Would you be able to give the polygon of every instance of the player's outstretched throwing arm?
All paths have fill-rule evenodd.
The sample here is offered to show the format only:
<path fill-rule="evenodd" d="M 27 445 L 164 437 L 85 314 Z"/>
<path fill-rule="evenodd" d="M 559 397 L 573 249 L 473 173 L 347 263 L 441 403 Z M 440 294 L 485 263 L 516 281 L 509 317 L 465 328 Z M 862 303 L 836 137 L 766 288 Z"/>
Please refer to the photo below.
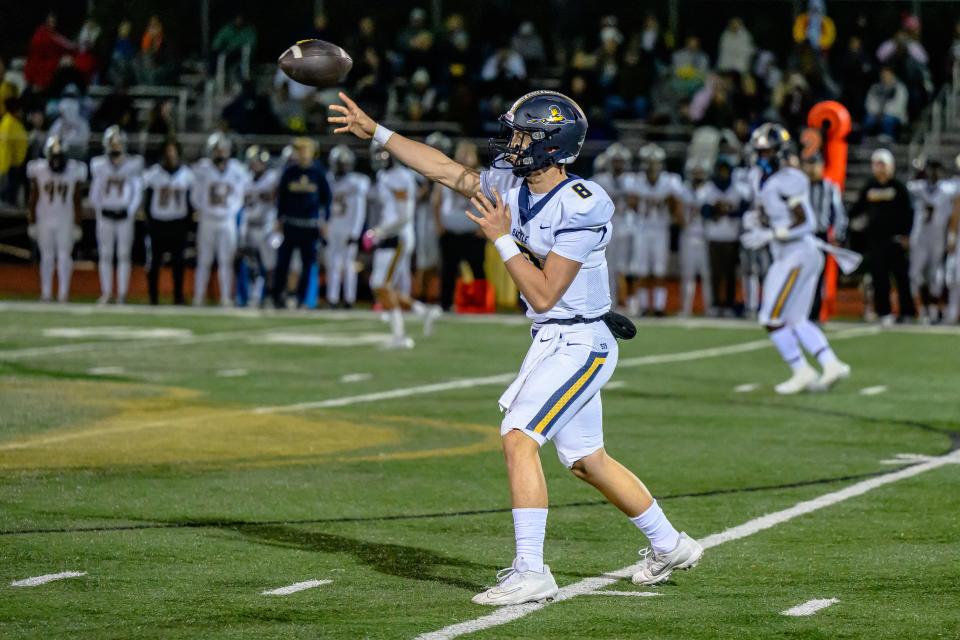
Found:
<path fill-rule="evenodd" d="M 480 189 L 480 175 L 478 171 L 465 166 L 448 157 L 436 149 L 396 133 L 378 124 L 371 118 L 351 99 L 344 93 L 340 91 L 339 96 L 343 103 L 330 105 L 330 109 L 340 115 L 328 116 L 328 123 L 341 125 L 334 130 L 335 134 L 351 133 L 362 139 L 374 138 L 391 154 L 403 164 L 430 180 L 444 185 L 460 193 L 466 197 L 473 197 Z"/>
<path fill-rule="evenodd" d="M 582 263 L 562 256 L 552 251 L 547 254 L 542 270 L 523 257 L 511 234 L 512 222 L 511 211 L 496 189 L 492 189 L 494 197 L 492 202 L 480 192 L 470 198 L 480 215 L 466 211 L 466 215 L 478 225 L 484 234 L 497 248 L 509 273 L 526 300 L 536 313 L 545 313 L 554 307 L 569 287 L 580 270 Z"/>

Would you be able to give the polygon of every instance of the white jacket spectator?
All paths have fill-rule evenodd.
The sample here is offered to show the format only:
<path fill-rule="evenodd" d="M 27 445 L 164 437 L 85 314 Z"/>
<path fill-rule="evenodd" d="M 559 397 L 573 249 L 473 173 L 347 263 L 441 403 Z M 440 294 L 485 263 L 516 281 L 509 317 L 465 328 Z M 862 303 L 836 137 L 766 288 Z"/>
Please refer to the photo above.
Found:
<path fill-rule="evenodd" d="M 79 101 L 73 98 L 63 98 L 58 105 L 60 117 L 53 122 L 49 131 L 49 136 L 58 136 L 64 146 L 66 155 L 71 158 L 83 160 L 86 156 L 90 133 L 90 127 L 86 119 L 81 115 Z"/>
<path fill-rule="evenodd" d="M 895 119 L 902 124 L 908 121 L 907 107 L 908 103 L 908 93 L 904 84 L 898 80 L 892 70 L 886 68 L 881 71 L 880 80 L 869 89 L 865 103 L 867 114 L 874 116 L 887 116 Z"/>
<path fill-rule="evenodd" d="M 481 78 L 485 81 L 489 82 L 497 80 L 522 80 L 526 78 L 526 68 L 523 57 L 515 51 L 509 48 L 501 48 L 487 59 L 481 72 Z"/>
<path fill-rule="evenodd" d="M 751 34 L 745 27 L 741 19 L 735 17 L 730 20 L 719 41 L 717 67 L 718 71 L 734 71 L 744 74 L 749 71 L 752 58 L 756 49 Z"/>

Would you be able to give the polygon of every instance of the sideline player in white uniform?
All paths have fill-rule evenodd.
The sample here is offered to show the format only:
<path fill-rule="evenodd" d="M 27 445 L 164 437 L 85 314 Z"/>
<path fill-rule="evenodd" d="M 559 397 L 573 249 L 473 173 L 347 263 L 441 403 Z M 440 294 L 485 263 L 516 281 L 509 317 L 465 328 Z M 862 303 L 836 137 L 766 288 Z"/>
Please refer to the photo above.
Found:
<path fill-rule="evenodd" d="M 192 202 L 199 215 L 197 238 L 197 261 L 193 305 L 198 306 L 203 305 L 213 260 L 217 259 L 221 306 L 231 306 L 232 298 L 234 260 L 236 252 L 238 227 L 240 223 L 249 176 L 246 170 L 240 162 L 231 158 L 232 144 L 227 136 L 219 132 L 211 135 L 207 142 L 207 157 L 200 160 L 194 165 L 195 187 L 191 192 Z"/>
<path fill-rule="evenodd" d="M 910 276 L 915 295 L 919 297 L 925 321 L 935 323 L 941 320 L 941 298 L 944 286 L 944 260 L 946 249 L 948 229 L 957 192 L 957 183 L 953 180 L 943 179 L 941 175 L 942 164 L 937 161 L 929 161 L 924 168 L 925 177 L 909 181 L 907 186 L 913 200 L 914 210 L 914 222 L 910 242 Z"/>
<path fill-rule="evenodd" d="M 280 176 L 280 170 L 271 166 L 271 156 L 268 150 L 257 145 L 252 145 L 246 149 L 244 156 L 250 179 L 244 193 L 244 209 L 239 239 L 238 266 L 246 271 L 245 276 L 248 280 L 252 273 L 254 281 L 246 296 L 240 302 L 244 305 L 250 300 L 261 307 L 269 296 L 269 286 L 276 261 L 276 249 L 270 245 L 270 237 L 276 224 L 276 191 Z"/>
<path fill-rule="evenodd" d="M 332 308 L 341 304 L 341 288 L 343 307 L 350 308 L 356 303 L 358 274 L 356 268 L 357 252 L 366 219 L 367 202 L 371 184 L 370 177 L 355 171 L 355 155 L 349 147 L 341 144 L 332 148 L 328 156 L 329 182 L 332 192 L 332 202 L 326 228 L 326 243 L 327 301 Z"/>
<path fill-rule="evenodd" d="M 117 125 L 108 128 L 103 135 L 104 155 L 94 157 L 90 164 L 91 183 L 89 199 L 97 215 L 97 233 L 101 295 L 97 303 L 106 305 L 113 293 L 113 264 L 115 255 L 117 262 L 117 287 L 116 302 L 121 305 L 125 300 L 128 290 L 131 270 L 131 255 L 134 236 L 134 217 L 141 204 L 143 192 L 142 180 L 143 158 L 138 155 L 126 155 L 127 136 Z"/>
<path fill-rule="evenodd" d="M 664 170 L 665 153 L 659 146 L 651 143 L 643 146 L 639 151 L 640 170 L 628 184 L 626 191 L 637 207 L 631 273 L 639 279 L 639 285 L 629 303 L 630 312 L 659 316 L 665 315 L 667 296 L 666 280 L 670 251 L 670 222 L 679 222 L 682 181 L 678 175 Z"/>
<path fill-rule="evenodd" d="M 567 174 L 566 166 L 578 156 L 588 127 L 583 111 L 569 98 L 553 91 L 536 91 L 519 98 L 500 120 L 510 137 L 494 144 L 501 154 L 490 169 L 478 173 L 427 147 L 377 125 L 344 94 L 329 121 L 340 126 L 335 133 L 353 133 L 362 138 L 373 137 L 401 162 L 432 179 L 471 198 L 480 215 L 469 214 L 498 249 L 528 308 L 533 340 L 518 377 L 499 400 L 506 413 L 500 427 L 511 492 L 517 553 L 511 567 L 498 574 L 498 584 L 474 597 L 478 604 L 509 605 L 552 598 L 559 591 L 542 554 L 547 515 L 547 492 L 539 455 L 540 445 L 553 440 L 561 461 L 577 476 L 597 488 L 641 529 L 651 542 L 652 551 L 646 552 L 633 581 L 639 585 L 665 582 L 674 570 L 693 567 L 704 551 L 696 541 L 675 530 L 639 479 L 604 451 L 600 391 L 615 369 L 619 351 L 611 326 L 623 337 L 633 337 L 626 319 L 611 313 L 605 250 L 610 238 L 614 205 L 598 184 Z"/>
<path fill-rule="evenodd" d="M 162 147 L 160 161 L 149 168 L 144 175 L 144 185 L 146 190 L 145 205 L 150 241 L 150 264 L 148 272 L 148 285 L 151 304 L 159 304 L 159 274 L 164 254 L 170 252 L 174 289 L 174 304 L 184 305 L 183 282 L 184 260 L 188 217 L 190 212 L 189 193 L 194 181 L 193 173 L 189 166 L 182 164 L 179 143 L 170 139 Z"/>
<path fill-rule="evenodd" d="M 636 212 L 628 203 L 626 188 L 635 177 L 629 170 L 632 160 L 632 154 L 625 145 L 615 142 L 596 158 L 595 173 L 592 179 L 604 189 L 615 205 L 613 236 L 607 249 L 608 264 L 611 274 L 611 293 L 615 305 L 624 305 L 627 301 L 630 289 L 629 277 L 631 257 L 633 248 Z"/>
<path fill-rule="evenodd" d="M 56 269 L 58 282 L 57 302 L 68 302 L 73 265 L 72 256 L 73 247 L 81 234 L 79 226 L 82 212 L 81 186 L 87 179 L 87 166 L 83 163 L 66 157 L 65 150 L 59 137 L 50 135 L 44 143 L 43 158 L 32 160 L 27 164 L 26 173 L 30 183 L 30 195 L 28 207 L 28 235 L 37 241 L 40 256 L 41 296 L 42 301 L 52 301 L 53 279 Z"/>
<path fill-rule="evenodd" d="M 809 180 L 801 170 L 785 165 L 790 148 L 790 134 L 780 125 L 765 123 L 754 132 L 750 143 L 761 171 L 756 189 L 756 218 L 745 223 L 749 230 L 743 237 L 744 247 L 755 248 L 770 244 L 773 261 L 764 279 L 759 319 L 784 360 L 794 372 L 790 379 L 774 387 L 778 394 L 793 394 L 816 388 L 826 389 L 842 378 L 850 376 L 850 367 L 837 358 L 822 331 L 809 318 L 814 293 L 824 262 L 824 257 L 814 238 L 816 222 L 809 200 Z M 819 376 L 804 356 L 803 350 L 816 358 L 823 369 Z"/>
<path fill-rule="evenodd" d="M 692 315 L 698 276 L 700 280 L 704 312 L 709 313 L 712 307 L 712 296 L 709 257 L 702 211 L 710 195 L 710 186 L 707 180 L 710 173 L 710 162 L 704 159 L 690 159 L 687 163 L 688 180 L 683 183 L 680 197 L 683 215 L 683 225 L 680 242 L 682 314 L 688 316 Z"/>
<path fill-rule="evenodd" d="M 417 185 L 414 173 L 404 166 L 394 162 L 390 153 L 375 141 L 371 145 L 371 167 L 376 170 L 375 197 L 379 205 L 380 218 L 378 224 L 364 234 L 364 249 L 374 247 L 370 287 L 389 315 L 392 339 L 383 346 L 397 349 L 412 348 L 415 342 L 406 335 L 402 311 L 410 310 L 423 319 L 423 335 L 431 335 L 433 322 L 443 313 L 439 306 L 427 305 L 411 297 L 402 290 L 404 265 L 408 270 L 414 247 L 415 238 L 413 225 Z"/>

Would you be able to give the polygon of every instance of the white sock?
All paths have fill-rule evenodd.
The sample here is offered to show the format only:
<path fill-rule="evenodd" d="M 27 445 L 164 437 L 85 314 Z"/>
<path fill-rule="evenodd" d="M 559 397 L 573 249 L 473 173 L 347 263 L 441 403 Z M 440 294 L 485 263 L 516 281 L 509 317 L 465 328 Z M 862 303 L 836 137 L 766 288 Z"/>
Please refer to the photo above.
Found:
<path fill-rule="evenodd" d="M 637 292 L 638 307 L 641 312 L 647 310 L 650 305 L 649 290 L 646 288 L 640 288 Z"/>
<path fill-rule="evenodd" d="M 405 334 L 403 317 L 400 307 L 396 307 L 390 311 L 390 323 L 392 334 L 394 338 L 402 338 Z"/>
<path fill-rule="evenodd" d="M 769 336 L 785 362 L 795 371 L 802 369 L 808 365 L 802 353 L 798 339 L 791 327 L 784 326 L 779 328 L 774 331 L 769 333 Z"/>
<path fill-rule="evenodd" d="M 654 308 L 658 311 L 664 311 L 667 303 L 667 291 L 666 287 L 659 286 L 654 289 Z"/>
<path fill-rule="evenodd" d="M 108 298 L 112 295 L 113 273 L 112 257 L 108 260 L 102 257 L 99 261 L 99 274 L 102 296 Z"/>
<path fill-rule="evenodd" d="M 422 316 L 426 313 L 427 309 L 427 305 L 417 300 L 413 300 L 412 305 L 412 311 L 418 316 Z"/>
<path fill-rule="evenodd" d="M 817 359 L 822 367 L 838 359 L 829 344 L 826 337 L 818 326 L 809 320 L 804 320 L 793 327 L 794 332 L 803 348 Z"/>
<path fill-rule="evenodd" d="M 543 548 L 548 510 L 544 508 L 515 508 L 512 510 L 514 522 L 516 546 L 516 557 L 524 562 L 529 570 L 542 574 L 544 570 L 543 555 Z"/>
<path fill-rule="evenodd" d="M 651 506 L 645 511 L 631 520 L 644 534 L 649 540 L 652 547 L 656 553 L 666 553 L 675 549 L 679 541 L 679 534 L 669 521 L 655 499 Z"/>

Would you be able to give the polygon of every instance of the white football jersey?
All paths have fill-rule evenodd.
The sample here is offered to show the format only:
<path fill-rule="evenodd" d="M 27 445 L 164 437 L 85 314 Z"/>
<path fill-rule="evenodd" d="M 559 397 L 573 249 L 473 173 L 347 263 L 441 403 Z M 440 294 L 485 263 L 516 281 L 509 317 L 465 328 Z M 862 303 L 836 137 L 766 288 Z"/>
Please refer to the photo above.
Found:
<path fill-rule="evenodd" d="M 74 214 L 74 197 L 80 183 L 87 180 L 87 168 L 84 163 L 71 159 L 67 160 L 63 171 L 57 172 L 51 169 L 47 160 L 40 158 L 28 162 L 26 169 L 27 177 L 36 182 L 39 196 L 36 207 L 37 221 L 42 224 L 48 221 L 52 222 L 64 220 L 73 220 Z"/>
<path fill-rule="evenodd" d="M 144 188 L 152 190 L 150 202 L 150 216 L 156 220 L 164 221 L 181 219 L 187 216 L 189 211 L 189 192 L 193 185 L 194 177 L 192 170 L 187 165 L 180 165 L 174 172 L 170 171 L 159 164 L 154 164 L 144 173 Z"/>
<path fill-rule="evenodd" d="M 635 222 L 636 212 L 627 204 L 627 189 L 631 181 L 636 181 L 635 175 L 627 172 L 616 175 L 609 171 L 604 171 L 594 175 L 592 180 L 601 186 L 608 195 L 615 205 L 614 234 L 618 237 L 632 234 Z"/>
<path fill-rule="evenodd" d="M 704 222 L 702 214 L 702 206 L 707 203 L 707 197 L 710 183 L 706 182 L 696 185 L 690 182 L 684 182 L 681 187 L 680 200 L 682 208 L 684 222 L 683 233 L 688 237 L 704 237 Z"/>
<path fill-rule="evenodd" d="M 195 184 L 191 192 L 191 200 L 195 208 L 200 212 L 201 216 L 224 221 L 236 216 L 244 206 L 245 192 L 250 179 L 247 171 L 241 163 L 234 159 L 230 159 L 222 171 L 216 167 L 209 158 L 203 158 L 194 165 Z"/>
<path fill-rule="evenodd" d="M 760 184 L 759 199 L 761 219 L 771 230 L 786 229 L 789 237 L 786 241 L 775 240 L 770 244 L 774 259 L 796 247 L 816 247 L 813 235 L 816 228 L 816 220 L 809 201 L 809 180 L 803 172 L 793 167 L 783 167 Z M 803 208 L 806 219 L 798 225 L 794 225 L 792 210 L 797 204 Z"/>
<path fill-rule="evenodd" d="M 143 186 L 142 182 L 143 160 L 141 156 L 124 156 L 117 165 L 106 155 L 93 157 L 90 163 L 91 184 L 89 197 L 91 204 L 98 212 L 106 210 L 113 211 L 126 211 L 128 216 L 133 216 L 141 203 Z"/>
<path fill-rule="evenodd" d="M 384 230 L 383 238 L 395 237 L 399 236 L 405 242 L 412 244 L 414 239 L 414 214 L 416 203 L 417 187 L 414 172 L 398 164 L 390 168 L 378 171 L 376 177 L 376 193 L 380 206 L 380 220 L 377 228 Z"/>
<path fill-rule="evenodd" d="M 926 180 L 912 180 L 906 185 L 912 197 L 915 215 L 914 222 L 913 235 L 918 238 L 923 235 L 941 236 L 946 239 L 948 224 L 952 214 L 954 201 L 958 194 L 956 181 L 950 180 L 941 180 L 933 184 Z"/>
<path fill-rule="evenodd" d="M 668 200 L 672 198 L 680 198 L 682 194 L 682 180 L 679 175 L 662 170 L 651 184 L 646 173 L 642 172 L 633 175 L 633 179 L 628 181 L 625 189 L 626 193 L 639 197 L 639 210 L 637 216 L 638 226 L 650 228 L 654 227 L 661 228 L 669 227 L 671 220 L 670 210 Z"/>
<path fill-rule="evenodd" d="M 446 187 L 441 187 L 440 196 L 440 220 L 445 231 L 457 234 L 463 234 L 476 232 L 478 228 L 476 224 L 466 216 L 466 211 L 473 211 L 473 206 L 469 199 L 458 192 Z"/>
<path fill-rule="evenodd" d="M 366 220 L 367 208 L 367 200 L 372 182 L 369 177 L 358 172 L 349 172 L 339 177 L 331 172 L 328 176 L 328 182 L 331 187 L 332 197 L 331 203 L 328 234 L 332 237 L 344 240 L 360 238 Z"/>
<path fill-rule="evenodd" d="M 724 190 L 713 181 L 708 181 L 704 187 L 702 198 L 703 204 L 714 206 L 724 204 L 730 209 L 736 211 L 741 209 L 745 200 L 749 198 L 744 191 L 746 187 L 744 183 L 732 180 Z M 721 216 L 717 215 L 705 221 L 705 233 L 708 240 L 733 242 L 738 240 L 741 232 L 741 216 L 725 215 Z"/>
<path fill-rule="evenodd" d="M 244 216 L 248 229 L 258 231 L 264 230 L 267 226 L 271 226 L 276 218 L 276 189 L 281 176 L 279 168 L 268 168 L 259 176 L 249 175 L 250 179 L 246 186 L 245 195 Z"/>
<path fill-rule="evenodd" d="M 581 268 L 568 288 L 554 307 L 545 313 L 538 313 L 527 303 L 527 316 L 535 322 L 579 316 L 590 318 L 601 316 L 610 310 L 611 302 L 608 271 L 605 250 L 611 238 L 614 204 L 599 184 L 573 175 L 546 194 L 532 194 L 524 182 L 507 193 L 507 202 L 512 214 L 512 236 L 525 257 L 540 269 L 550 252 L 581 263 Z"/>

